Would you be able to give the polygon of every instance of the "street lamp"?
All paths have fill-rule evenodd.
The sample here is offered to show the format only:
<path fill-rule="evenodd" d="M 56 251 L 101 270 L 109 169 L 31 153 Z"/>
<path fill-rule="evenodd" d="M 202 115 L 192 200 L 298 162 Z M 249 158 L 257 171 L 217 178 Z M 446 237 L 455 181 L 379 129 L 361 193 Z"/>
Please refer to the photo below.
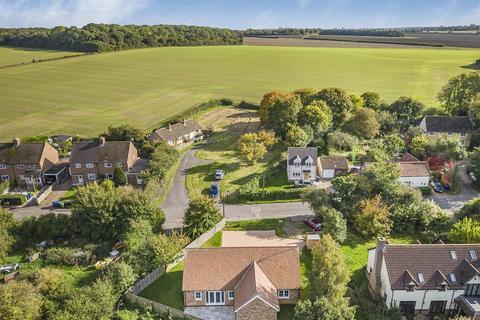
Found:
<path fill-rule="evenodd" d="M 227 192 L 226 190 L 225 195 L 222 195 L 223 212 L 223 218 L 225 218 L 225 201 L 229 194 L 228 190 Z"/>

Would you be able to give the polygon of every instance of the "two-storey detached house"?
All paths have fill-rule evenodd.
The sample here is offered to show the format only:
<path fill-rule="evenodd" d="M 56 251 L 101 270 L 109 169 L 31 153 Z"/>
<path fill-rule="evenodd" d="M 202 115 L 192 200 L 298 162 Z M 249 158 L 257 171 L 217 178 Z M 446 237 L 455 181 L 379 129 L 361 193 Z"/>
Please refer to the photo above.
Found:
<path fill-rule="evenodd" d="M 120 168 L 125 174 L 129 173 L 139 159 L 137 150 L 131 141 L 107 141 L 101 136 L 98 141 L 80 142 L 74 142 L 69 163 L 70 171 L 72 178 L 73 185 L 81 185 L 88 182 L 92 182 L 98 179 L 103 178 L 112 179 L 115 168 Z"/>
<path fill-rule="evenodd" d="M 0 181 L 8 181 L 12 184 L 29 189 L 38 188 L 44 185 L 43 173 L 56 164 L 59 160 L 58 151 L 47 143 L 24 143 L 17 137 L 12 143 L 0 143 Z"/>
<path fill-rule="evenodd" d="M 472 134 L 472 122 L 468 116 L 425 116 L 422 120 L 419 126 L 427 135 L 430 140 L 437 139 L 447 136 L 450 137 L 457 137 L 462 142 L 465 147 L 469 147 L 471 142 Z"/>
<path fill-rule="evenodd" d="M 398 307 L 409 320 L 418 314 L 429 315 L 432 319 L 436 315 L 444 316 L 464 315 L 473 319 L 480 319 L 480 244 L 427 244 L 393 245 L 383 238 L 379 238 L 376 247 L 369 250 L 368 255 L 367 273 L 369 288 L 374 298 L 383 300 L 389 308 Z"/>
<path fill-rule="evenodd" d="M 311 184 L 316 181 L 317 165 L 317 147 L 289 147 L 287 151 L 287 171 L 288 181 L 293 182 L 297 185 Z"/>

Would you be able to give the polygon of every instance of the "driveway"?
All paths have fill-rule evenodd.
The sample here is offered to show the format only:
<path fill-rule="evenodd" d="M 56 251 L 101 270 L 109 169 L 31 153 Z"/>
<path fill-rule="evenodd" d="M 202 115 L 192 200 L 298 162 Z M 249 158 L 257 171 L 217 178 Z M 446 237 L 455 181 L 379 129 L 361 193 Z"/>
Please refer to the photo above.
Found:
<path fill-rule="evenodd" d="M 162 210 L 164 211 L 166 220 L 164 226 L 165 229 L 178 228 L 183 225 L 184 212 L 188 206 L 189 199 L 188 195 L 188 191 L 185 185 L 185 180 L 188 169 L 200 165 L 209 163 L 212 161 L 195 158 L 195 154 L 198 149 L 193 149 L 184 153 L 182 156 L 180 165 L 175 175 L 172 185 L 162 206 Z"/>
<path fill-rule="evenodd" d="M 461 190 L 459 194 L 452 195 L 445 193 L 437 193 L 435 192 L 427 198 L 432 200 L 436 203 L 443 209 L 453 212 L 461 208 L 464 204 L 466 202 L 476 197 L 480 196 L 478 192 L 472 187 L 471 181 L 466 172 L 466 169 L 468 165 L 468 161 L 462 161 L 457 164 L 459 168 L 459 175 L 461 179 L 461 185 L 460 183 Z"/>

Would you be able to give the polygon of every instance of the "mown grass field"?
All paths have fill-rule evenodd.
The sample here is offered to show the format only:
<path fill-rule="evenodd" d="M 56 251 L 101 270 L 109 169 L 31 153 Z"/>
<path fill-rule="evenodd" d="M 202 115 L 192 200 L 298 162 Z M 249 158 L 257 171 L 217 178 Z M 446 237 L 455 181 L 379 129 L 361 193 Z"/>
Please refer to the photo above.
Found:
<path fill-rule="evenodd" d="M 13 64 L 26 63 L 32 62 L 33 59 L 37 60 L 42 59 L 48 59 L 66 56 L 69 55 L 79 55 L 84 54 L 79 52 L 72 52 L 52 50 L 46 50 L 30 48 L 19 48 L 0 46 L 0 66 L 13 65 Z"/>
<path fill-rule="evenodd" d="M 105 131 L 107 126 L 128 123 L 144 129 L 152 129 L 161 121 L 183 110 L 208 99 L 224 97 L 239 100 L 243 99 L 258 102 L 263 93 L 273 90 L 290 90 L 303 87 L 339 86 L 357 94 L 370 90 L 378 91 L 386 99 L 390 101 L 402 95 L 411 95 L 430 105 L 434 105 L 436 93 L 450 77 L 469 70 L 461 67 L 470 64 L 478 58 L 480 50 L 426 49 L 341 48 L 271 47 L 254 46 L 227 46 L 223 47 L 174 47 L 130 50 L 0 69 L 0 140 L 9 139 L 14 136 L 23 136 L 58 133 L 80 134 L 86 136 L 95 136 Z"/>

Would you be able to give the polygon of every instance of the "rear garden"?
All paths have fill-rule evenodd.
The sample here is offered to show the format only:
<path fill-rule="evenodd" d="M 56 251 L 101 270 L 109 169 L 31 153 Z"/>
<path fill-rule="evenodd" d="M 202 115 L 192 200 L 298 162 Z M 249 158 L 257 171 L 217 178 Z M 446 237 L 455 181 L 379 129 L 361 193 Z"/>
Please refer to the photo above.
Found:
<path fill-rule="evenodd" d="M 341 246 L 351 277 L 349 288 L 349 294 L 352 303 L 359 305 L 356 319 L 363 320 L 369 319 L 368 315 L 372 312 L 378 311 L 376 304 L 370 299 L 365 272 L 368 256 L 368 249 L 374 247 L 376 243 L 374 239 L 366 240 L 354 234 L 349 234 L 348 238 Z M 184 309 L 182 289 L 183 262 L 181 262 L 140 293 L 140 296 L 180 310 Z M 227 222 L 223 231 L 275 230 L 276 235 L 282 238 L 294 238 L 299 235 L 303 235 L 311 230 L 300 221 L 294 221 L 290 219 L 266 219 L 262 220 L 254 220 Z M 311 268 L 312 256 L 308 249 L 304 248 L 300 257 L 300 261 L 302 288 L 301 299 L 309 298 L 309 285 L 308 276 Z M 293 319 L 294 305 L 282 305 L 278 318 L 283 320 Z M 201 247 L 222 247 L 222 231 L 219 231 Z M 389 241 L 393 243 L 414 243 L 414 237 L 390 236 Z"/>

